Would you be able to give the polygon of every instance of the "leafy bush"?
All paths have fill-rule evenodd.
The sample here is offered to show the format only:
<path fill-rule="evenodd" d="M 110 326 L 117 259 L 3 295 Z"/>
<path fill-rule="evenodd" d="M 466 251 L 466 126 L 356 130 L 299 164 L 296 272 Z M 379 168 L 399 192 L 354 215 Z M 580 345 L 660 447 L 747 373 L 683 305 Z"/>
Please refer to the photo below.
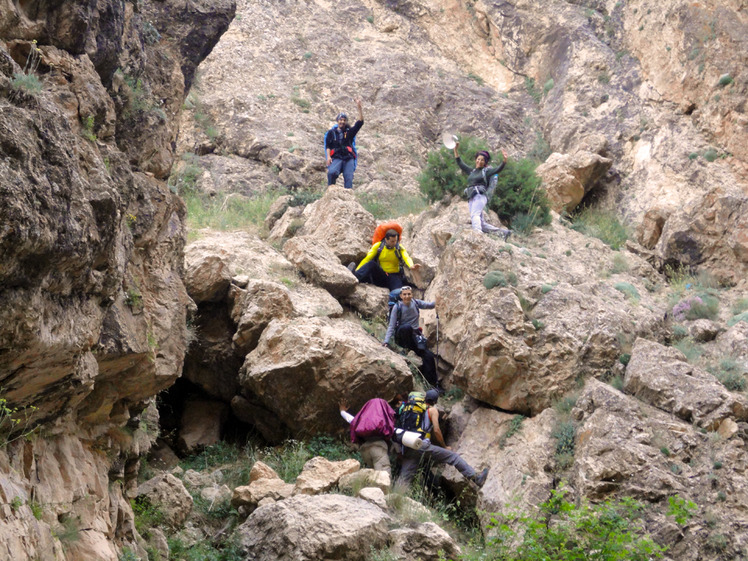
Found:
<path fill-rule="evenodd" d="M 518 414 L 513 417 L 507 430 L 499 439 L 499 448 L 502 449 L 505 447 L 506 441 L 514 435 L 521 431 L 522 424 L 525 419 L 523 415 Z"/>
<path fill-rule="evenodd" d="M 686 358 L 690 363 L 697 359 L 701 356 L 703 352 L 701 348 L 689 337 L 684 337 L 684 338 L 675 343 L 673 346 L 684 354 Z"/>
<path fill-rule="evenodd" d="M 544 193 L 540 188 L 541 179 L 535 174 L 536 163 L 527 159 L 516 161 L 509 159 L 498 177 L 497 188 L 488 205 L 503 220 L 510 220 L 514 229 L 514 216 L 523 213 L 530 217 L 533 225 L 550 224 L 550 206 Z M 429 153 L 426 166 L 418 178 L 420 190 L 430 202 L 440 200 L 447 194 L 462 196 L 467 183 L 464 176 L 457 165 L 452 151 L 443 147 Z M 459 154 L 465 163 L 472 164 L 476 151 L 489 149 L 484 141 L 470 136 L 461 139 Z"/>
<path fill-rule="evenodd" d="M 508 283 L 505 276 L 503 272 L 495 270 L 496 271 L 489 271 L 485 276 L 483 282 L 485 288 L 490 289 L 497 287 L 506 287 Z"/>
<path fill-rule="evenodd" d="M 550 211 L 550 206 L 544 191 L 540 188 L 541 180 L 535 173 L 536 163 L 527 159 L 516 161 L 509 159 L 503 171 L 499 173 L 496 191 L 488 204 L 489 208 L 495 211 L 499 216 L 501 220 L 510 221 L 513 227 L 517 229 L 514 223 L 516 216 L 523 214 L 530 217 L 532 226 L 549 224 L 551 220 Z"/>
<path fill-rule="evenodd" d="M 748 298 L 740 298 L 733 304 L 732 309 L 732 313 L 737 316 L 743 312 L 748 311 Z"/>
<path fill-rule="evenodd" d="M 572 421 L 563 421 L 556 425 L 553 430 L 551 436 L 557 440 L 556 451 L 557 456 L 565 454 L 573 455 L 575 447 L 575 443 L 576 427 Z"/>
<path fill-rule="evenodd" d="M 718 315 L 719 305 L 719 300 L 713 295 L 706 293 L 701 293 L 683 299 L 672 307 L 672 312 L 673 318 L 677 321 L 692 320 L 705 318 L 710 319 L 716 319 Z"/>
<path fill-rule="evenodd" d="M 598 238 L 613 249 L 618 250 L 625 243 L 629 236 L 628 230 L 620 222 L 614 214 L 598 209 L 593 209 L 585 206 L 580 212 L 573 216 L 573 220 L 572 229 L 580 232 L 586 235 Z"/>
<path fill-rule="evenodd" d="M 551 498 L 530 514 L 509 513 L 503 516 L 493 515 L 490 522 L 491 531 L 487 543 L 487 559 L 506 561 L 560 561 L 583 560 L 616 561 L 648 561 L 652 559 L 662 558 L 664 550 L 644 533 L 642 519 L 643 505 L 628 496 L 619 501 L 608 501 L 593 505 L 584 500 L 578 505 L 566 498 L 567 490 L 553 490 Z M 552 517 L 553 523 L 548 522 Z"/>
<path fill-rule="evenodd" d="M 632 284 L 624 282 L 619 282 L 614 285 L 615 289 L 623 293 L 626 298 L 630 300 L 635 302 L 639 300 L 640 296 L 636 288 Z"/>
<path fill-rule="evenodd" d="M 628 272 L 630 268 L 629 264 L 625 256 L 620 253 L 616 253 L 613 257 L 612 262 L 612 266 L 610 272 L 613 274 Z"/>
<path fill-rule="evenodd" d="M 734 316 L 729 320 L 728 321 L 728 326 L 732 327 L 733 326 L 740 321 L 744 321 L 744 322 L 748 323 L 748 312 L 744 312 L 742 313 Z"/>

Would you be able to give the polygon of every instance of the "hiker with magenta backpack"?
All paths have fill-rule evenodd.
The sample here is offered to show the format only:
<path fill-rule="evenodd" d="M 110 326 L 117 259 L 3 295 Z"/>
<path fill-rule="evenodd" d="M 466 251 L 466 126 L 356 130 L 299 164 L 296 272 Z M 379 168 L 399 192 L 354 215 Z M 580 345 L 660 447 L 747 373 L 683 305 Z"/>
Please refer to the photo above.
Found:
<path fill-rule="evenodd" d="M 511 233 L 511 230 L 494 226 L 485 221 L 483 211 L 495 188 L 495 183 L 491 178 L 503 170 L 508 157 L 505 151 L 501 150 L 504 159 L 500 165 L 491 168 L 487 167 L 491 157 L 487 151 L 480 151 L 476 153 L 475 168 L 471 168 L 461 160 L 458 152 L 459 142 L 455 142 L 454 153 L 457 165 L 467 177 L 468 187 L 464 190 L 468 200 L 472 229 L 478 232 L 494 233 L 502 236 L 505 242 Z"/>
<path fill-rule="evenodd" d="M 406 266 L 414 271 L 420 268 L 420 264 L 414 264 L 406 249 L 400 245 L 400 238 L 402 234 L 402 227 L 395 223 L 387 223 L 377 228 L 372 239 L 373 245 L 367 254 L 356 268 L 353 262 L 348 266 L 360 283 L 367 283 L 386 288 L 391 291 L 401 288 L 404 284 L 404 267 Z"/>
<path fill-rule="evenodd" d="M 421 462 L 425 460 L 452 465 L 467 479 L 474 482 L 479 488 L 483 486 L 487 478 L 488 467 L 478 474 L 462 457 L 447 446 L 439 425 L 439 413 L 436 404 L 440 393 L 432 389 L 424 394 L 420 392 L 411 392 L 406 402 L 400 407 L 395 430 L 401 429 L 405 431 L 420 433 L 423 443 L 418 449 L 411 447 L 403 447 L 401 470 L 396 483 L 406 486 L 410 484 Z"/>
<path fill-rule="evenodd" d="M 412 288 L 404 285 L 399 292 L 399 300 L 394 303 L 390 312 L 389 323 L 382 346 L 388 347 L 391 339 L 394 335 L 396 343 L 404 348 L 412 350 L 422 359 L 422 373 L 427 382 L 433 387 L 439 387 L 436 365 L 436 357 L 427 347 L 425 338 L 419 325 L 420 315 L 419 309 L 435 309 L 436 302 L 429 302 L 413 298 Z"/>
<path fill-rule="evenodd" d="M 355 417 L 347 412 L 347 405 L 345 401 L 340 402 L 340 414 L 350 425 L 350 434 L 352 443 L 359 445 L 359 450 L 366 466 L 375 470 L 384 471 L 391 475 L 391 469 L 389 455 L 389 443 L 395 430 L 395 412 L 386 400 L 379 398 L 375 398 L 366 402 Z"/>
<path fill-rule="evenodd" d="M 357 154 L 355 148 L 355 139 L 356 135 L 364 123 L 364 119 L 361 100 L 355 99 L 358 110 L 359 118 L 352 127 L 348 125 L 347 114 L 339 113 L 336 118 L 336 124 L 325 135 L 325 145 L 328 186 L 335 184 L 338 177 L 342 172 L 344 179 L 344 187 L 351 190 L 353 186 L 353 177 L 356 166 Z"/>

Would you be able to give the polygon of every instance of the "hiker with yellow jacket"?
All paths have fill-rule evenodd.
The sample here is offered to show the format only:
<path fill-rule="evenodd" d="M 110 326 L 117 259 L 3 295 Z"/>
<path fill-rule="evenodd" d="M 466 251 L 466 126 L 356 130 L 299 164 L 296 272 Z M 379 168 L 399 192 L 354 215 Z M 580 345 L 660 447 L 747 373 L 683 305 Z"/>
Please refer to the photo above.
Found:
<path fill-rule="evenodd" d="M 392 227 L 386 231 L 383 239 L 374 243 L 368 253 L 355 269 L 355 263 L 351 263 L 349 267 L 359 282 L 373 284 L 380 287 L 386 288 L 391 291 L 401 288 L 404 284 L 404 266 L 414 270 L 420 269 L 420 264 L 414 264 L 406 249 L 400 245 L 400 232 Z"/>

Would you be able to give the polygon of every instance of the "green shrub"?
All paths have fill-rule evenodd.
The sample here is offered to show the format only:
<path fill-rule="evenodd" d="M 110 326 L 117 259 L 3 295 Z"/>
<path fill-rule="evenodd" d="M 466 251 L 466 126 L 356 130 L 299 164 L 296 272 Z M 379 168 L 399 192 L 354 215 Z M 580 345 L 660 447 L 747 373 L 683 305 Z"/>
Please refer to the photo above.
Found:
<path fill-rule="evenodd" d="M 739 392 L 745 390 L 747 384 L 745 375 L 737 361 L 728 358 L 721 361 L 717 367 L 708 367 L 707 370 L 711 373 L 729 390 Z"/>
<path fill-rule="evenodd" d="M 555 83 L 552 77 L 546 81 L 544 85 L 543 90 L 544 95 L 547 95 L 554 86 L 556 84 Z"/>
<path fill-rule="evenodd" d="M 628 230 L 620 222 L 614 214 L 598 209 L 593 209 L 585 206 L 581 211 L 572 217 L 573 221 L 572 228 L 586 235 L 598 238 L 613 249 L 617 250 L 624 245 L 629 236 Z"/>
<path fill-rule="evenodd" d="M 713 148 L 709 148 L 704 152 L 703 156 L 708 162 L 712 162 L 716 160 L 719 156 L 719 152 Z"/>
<path fill-rule="evenodd" d="M 556 455 L 568 454 L 573 456 L 575 448 L 576 425 L 571 421 L 563 421 L 556 425 L 553 430 L 551 436 L 557 440 L 556 449 Z"/>
<path fill-rule="evenodd" d="M 591 504 L 584 500 L 577 504 L 566 499 L 567 491 L 563 488 L 552 491 L 551 498 L 529 514 L 512 512 L 491 517 L 489 534 L 486 545 L 486 559 L 506 561 L 561 561 L 584 560 L 615 561 L 645 561 L 662 558 L 664 549 L 656 544 L 644 531 L 642 522 L 644 506 L 627 496 L 619 501 L 607 501 L 597 504 Z"/>
<path fill-rule="evenodd" d="M 684 499 L 678 495 L 668 497 L 669 508 L 668 506 L 667 516 L 674 516 L 676 523 L 682 526 L 692 517 L 698 509 L 696 504 L 689 500 Z"/>
<path fill-rule="evenodd" d="M 187 223 L 190 230 L 205 228 L 210 228 L 218 230 L 226 230 L 241 229 L 249 226 L 262 227 L 270 207 L 280 194 L 276 191 L 270 191 L 249 197 L 233 194 L 211 197 L 194 192 L 182 195 L 187 209 Z"/>
<path fill-rule="evenodd" d="M 713 320 L 718 317 L 719 307 L 719 299 L 712 295 L 707 293 L 700 293 L 696 296 L 700 299 L 700 301 L 693 299 L 690 304 L 690 308 L 686 313 L 686 318 L 690 320 L 701 319 L 709 319 Z"/>
<path fill-rule="evenodd" d="M 413 195 L 406 193 L 396 193 L 383 197 L 375 193 L 356 192 L 355 196 L 359 203 L 378 220 L 404 216 L 411 214 L 418 214 L 428 207 L 428 203 L 422 195 Z"/>
<path fill-rule="evenodd" d="M 152 504 L 148 497 L 142 495 L 130 501 L 134 515 L 135 529 L 144 537 L 148 537 L 150 528 L 161 526 L 165 520 L 165 515 L 157 505 Z"/>
<path fill-rule="evenodd" d="M 554 286 L 549 284 L 543 284 L 541 287 L 541 292 L 542 294 L 546 294 L 552 290 L 553 290 Z"/>
<path fill-rule="evenodd" d="M 739 298 L 733 305 L 731 309 L 734 315 L 738 315 L 743 312 L 748 311 L 748 298 Z"/>
<path fill-rule="evenodd" d="M 692 362 L 700 357 L 703 353 L 702 349 L 689 337 L 685 337 L 674 344 L 673 347 L 677 349 L 683 353 L 686 357 L 687 361 Z"/>
<path fill-rule="evenodd" d="M 627 353 L 622 353 L 619 358 L 619 362 L 625 366 L 628 364 L 631 358 L 631 354 Z"/>
<path fill-rule="evenodd" d="M 447 194 L 462 196 L 466 185 L 465 179 L 455 161 L 453 151 L 443 146 L 439 150 L 431 151 L 428 155 L 425 168 L 418 177 L 419 187 L 421 191 L 427 198 L 430 203 L 440 200 Z M 474 161 L 474 156 L 477 151 L 489 149 L 487 145 L 483 140 L 469 136 L 460 138 L 459 155 L 468 164 Z"/>
<path fill-rule="evenodd" d="M 637 290 L 634 286 L 629 283 L 623 282 L 619 282 L 614 285 L 615 289 L 623 293 L 626 298 L 636 303 L 639 300 L 640 296 Z"/>
<path fill-rule="evenodd" d="M 510 422 L 510 424 L 506 432 L 500 437 L 499 442 L 499 448 L 502 449 L 505 447 L 506 441 L 514 435 L 521 431 L 522 424 L 525 419 L 524 415 L 515 415 Z"/>
<path fill-rule="evenodd" d="M 517 230 L 516 218 L 520 215 L 530 216 L 532 226 L 549 224 L 551 220 L 550 211 L 550 206 L 544 191 L 540 188 L 541 180 L 535 173 L 536 163 L 528 159 L 516 161 L 510 159 L 498 177 L 496 190 L 488 204 L 489 208 L 495 211 L 503 221 L 510 221 L 513 228 Z"/>
<path fill-rule="evenodd" d="M 485 288 L 490 289 L 497 287 L 506 287 L 508 283 L 503 272 L 495 270 L 496 271 L 489 271 L 485 276 L 483 282 Z"/>
<path fill-rule="evenodd" d="M 517 286 L 518 282 L 518 278 L 516 274 L 514 272 L 510 271 L 511 272 L 507 273 L 506 278 L 510 285 L 515 286 Z"/>
<path fill-rule="evenodd" d="M 611 273 L 616 274 L 628 272 L 630 268 L 629 264 L 625 256 L 620 253 L 616 253 L 613 257 L 612 262 Z"/>
<path fill-rule="evenodd" d="M 744 322 L 748 323 L 748 312 L 744 312 L 742 313 L 734 316 L 729 320 L 728 321 L 728 326 L 732 327 L 733 326 L 740 321 L 744 321 Z"/>
<path fill-rule="evenodd" d="M 724 74 L 726 75 L 721 76 L 718 82 L 718 85 L 723 87 L 731 84 L 735 81 L 734 80 L 729 74 Z"/>

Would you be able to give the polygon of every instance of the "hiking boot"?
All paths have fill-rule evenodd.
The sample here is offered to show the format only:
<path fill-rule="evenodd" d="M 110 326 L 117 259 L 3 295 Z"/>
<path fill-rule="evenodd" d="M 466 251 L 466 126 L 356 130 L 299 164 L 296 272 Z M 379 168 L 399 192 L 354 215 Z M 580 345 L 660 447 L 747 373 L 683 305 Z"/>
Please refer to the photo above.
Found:
<path fill-rule="evenodd" d="M 352 273 L 355 271 L 356 267 L 356 263 L 354 262 L 350 262 L 347 267 Z"/>
<path fill-rule="evenodd" d="M 490 468 L 486 468 L 478 474 L 474 475 L 472 479 L 475 484 L 481 489 L 484 485 Z"/>
<path fill-rule="evenodd" d="M 503 241 L 506 242 L 512 233 L 512 230 L 510 229 L 506 229 L 502 234 Z"/>

